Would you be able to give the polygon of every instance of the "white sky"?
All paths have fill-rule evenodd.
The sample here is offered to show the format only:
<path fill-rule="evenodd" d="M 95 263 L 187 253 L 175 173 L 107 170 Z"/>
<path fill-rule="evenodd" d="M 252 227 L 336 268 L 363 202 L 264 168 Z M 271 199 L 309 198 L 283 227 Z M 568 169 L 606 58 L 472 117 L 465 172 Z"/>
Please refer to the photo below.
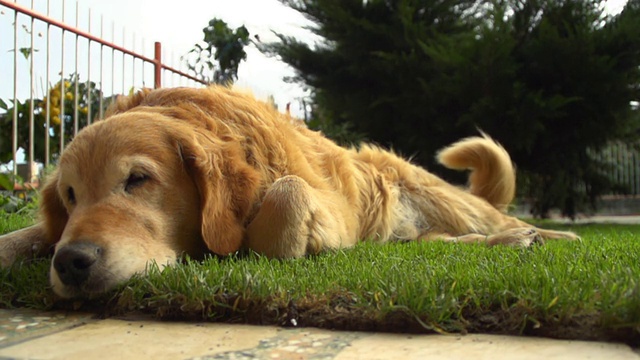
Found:
<path fill-rule="evenodd" d="M 185 0 L 181 1 L 151 0 L 78 0 L 79 21 L 77 27 L 148 57 L 153 57 L 153 42 L 160 41 L 163 46 L 163 62 L 175 68 L 180 68 L 180 57 L 192 49 L 194 44 L 202 40 L 203 34 L 202 30 L 212 18 L 221 18 L 233 29 L 245 24 L 252 36 L 257 35 L 265 42 L 277 40 L 272 31 L 287 34 L 310 42 L 314 42 L 314 36 L 302 28 L 309 23 L 298 13 L 282 5 L 277 0 Z M 264 99 L 273 94 L 280 109 L 284 110 L 286 103 L 291 102 L 293 115 L 302 116 L 299 100 L 307 94 L 299 85 L 284 83 L 283 77 L 293 75 L 293 71 L 285 64 L 274 58 L 267 58 L 252 45 L 246 48 L 248 59 L 240 65 L 238 87 L 251 90 L 257 97 Z M 0 6 L 0 69 L 6 69 L 0 72 L 0 98 L 5 100 L 13 98 L 13 90 L 10 85 L 13 74 L 13 11 Z M 35 21 L 35 47 L 37 51 L 34 56 L 35 92 L 41 99 L 46 79 L 46 24 Z M 110 63 L 105 64 L 103 89 L 107 95 L 116 92 L 128 91 L 130 87 L 131 70 L 130 59 L 125 62 L 129 68 L 123 76 L 120 63 L 121 55 L 115 55 L 115 87 L 111 89 Z M 51 36 L 50 85 L 59 80 L 61 51 L 61 33 L 52 26 Z M 29 93 L 28 73 L 30 63 L 18 54 L 18 99 L 26 99 Z M 76 71 L 74 57 L 75 37 L 68 33 L 65 37 L 65 50 L 64 71 L 65 77 Z M 20 15 L 18 22 L 18 48 L 29 47 L 31 37 L 22 27 L 30 28 L 30 19 Z M 87 43 L 81 39 L 79 47 L 78 73 L 84 81 L 88 73 L 87 62 Z M 65 1 L 64 22 L 72 26 L 76 24 L 76 2 L 72 0 Z M 99 46 L 92 44 L 91 80 L 98 82 L 99 64 Z M 62 0 L 50 0 L 50 17 L 59 20 L 63 19 Z M 43 14 L 47 14 L 47 0 L 34 0 L 33 8 Z M 144 71 L 146 80 L 145 86 L 152 86 L 151 66 L 146 66 Z M 17 0 L 18 4 L 31 8 L 31 0 Z M 134 75 L 139 83 L 142 71 L 141 65 L 136 65 L 138 73 Z M 164 86 L 180 85 L 176 79 L 176 84 L 166 80 Z M 106 62 L 110 61 L 110 50 L 105 55 Z M 127 85 L 120 85 L 125 76 Z M 89 25 L 89 9 L 91 9 L 91 24 Z"/>
<path fill-rule="evenodd" d="M 156 0 L 78 0 L 79 16 L 79 28 L 88 32 L 89 9 L 91 9 L 91 33 L 100 37 L 100 24 L 102 15 L 105 40 L 111 40 L 115 29 L 115 42 L 152 58 L 154 41 L 162 42 L 164 51 L 164 61 L 177 68 L 180 56 L 185 54 L 203 37 L 202 30 L 212 18 L 219 18 L 227 22 L 232 29 L 245 24 L 252 37 L 257 34 L 265 42 L 277 39 L 272 31 L 294 36 L 309 42 L 317 40 L 310 33 L 302 28 L 309 23 L 298 13 L 282 5 L 276 0 L 184 0 L 178 1 Z M 251 46 L 247 49 L 248 59 L 240 65 L 238 87 L 251 89 L 257 97 L 262 98 L 273 95 L 280 109 L 284 109 L 286 103 L 291 102 L 294 115 L 302 115 L 298 100 L 306 94 L 299 85 L 284 83 L 283 77 L 293 75 L 293 71 L 285 64 L 273 58 L 268 58 Z M 13 57 L 12 29 L 13 11 L 0 7 L 0 69 L 11 69 Z M 46 78 L 44 72 L 45 43 L 43 36 L 36 38 L 35 48 L 42 50 L 35 54 L 36 94 L 41 98 Z M 27 98 L 29 92 L 28 79 L 21 78 L 28 70 L 29 62 L 19 56 L 19 99 Z M 67 35 L 65 42 L 65 76 L 74 72 L 73 64 L 74 38 Z M 9 85 L 12 76 L 12 72 L 0 71 L 0 97 L 5 100 L 14 97 Z M 75 26 L 76 1 L 65 0 L 65 22 Z M 80 43 L 79 75 L 85 81 L 87 72 L 86 44 Z M 50 0 L 50 17 L 62 20 L 62 0 Z M 50 83 L 55 83 L 60 70 L 59 57 L 53 54 Z M 607 7 L 610 12 L 619 12 L 627 0 L 609 0 Z M 47 14 L 47 0 L 33 0 L 36 11 Z M 20 28 L 18 48 L 29 45 L 29 35 Z M 97 82 L 97 55 L 92 56 L 91 79 Z M 130 70 L 125 70 L 125 76 L 118 67 L 116 58 L 116 80 L 130 77 Z M 51 32 L 52 49 L 60 43 L 60 33 Z M 110 82 L 105 78 L 102 88 L 108 96 L 112 92 Z M 36 33 L 44 34 L 46 28 L 44 24 L 36 22 Z M 29 26 L 28 18 L 20 16 L 19 25 Z M 18 0 L 19 5 L 31 7 L 31 0 Z M 114 86 L 116 92 L 128 91 L 129 86 Z M 92 52 L 97 54 L 98 48 L 92 46 Z M 150 73 L 152 67 L 148 66 L 144 73 Z M 149 79 L 145 86 L 151 86 Z M 110 64 L 104 72 L 109 72 Z"/>
<path fill-rule="evenodd" d="M 105 18 L 116 19 L 116 28 L 121 23 L 127 30 L 144 36 L 150 44 L 156 41 L 161 41 L 164 47 L 173 51 L 176 60 L 191 49 L 195 43 L 203 38 L 202 30 L 212 18 L 222 19 L 233 29 L 243 25 L 247 27 L 252 37 L 257 34 L 263 42 L 276 41 L 273 31 L 291 35 L 311 41 L 312 35 L 301 27 L 308 23 L 300 14 L 282 5 L 277 0 L 188 0 L 178 1 L 139 0 L 135 1 L 127 0 L 80 0 L 81 6 L 90 7 L 96 12 L 104 14 Z M 293 71 L 283 63 L 273 58 L 267 58 L 251 45 L 247 50 L 248 60 L 240 65 L 238 86 L 251 89 L 256 96 L 264 98 L 271 94 L 276 98 L 276 102 L 282 110 L 287 102 L 296 102 L 304 93 L 300 86 L 284 83 L 283 77 L 293 75 Z M 292 106 L 293 111 L 298 110 L 298 106 Z"/>

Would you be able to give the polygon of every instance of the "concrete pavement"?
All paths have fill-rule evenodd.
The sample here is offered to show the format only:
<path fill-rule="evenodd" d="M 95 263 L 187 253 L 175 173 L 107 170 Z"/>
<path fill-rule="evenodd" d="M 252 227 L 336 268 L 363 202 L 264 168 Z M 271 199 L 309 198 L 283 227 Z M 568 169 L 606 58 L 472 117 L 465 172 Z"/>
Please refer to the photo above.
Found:
<path fill-rule="evenodd" d="M 25 309 L 13 310 L 0 310 L 0 359 L 238 359 L 466 359 L 512 360 L 517 359 L 575 359 L 640 360 L 640 356 L 625 344 L 558 340 L 538 338 L 473 334 L 465 335 L 431 335 L 397 334 L 333 331 L 313 328 L 285 328 L 214 323 L 161 322 L 142 318 L 120 319 L 96 319 L 92 315 L 79 313 L 42 312 Z"/>

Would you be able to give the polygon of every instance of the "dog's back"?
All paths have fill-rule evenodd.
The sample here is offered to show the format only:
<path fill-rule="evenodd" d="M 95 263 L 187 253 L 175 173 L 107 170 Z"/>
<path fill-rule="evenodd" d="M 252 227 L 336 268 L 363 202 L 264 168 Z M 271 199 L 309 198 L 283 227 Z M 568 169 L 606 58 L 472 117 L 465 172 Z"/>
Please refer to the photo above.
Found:
<path fill-rule="evenodd" d="M 484 199 L 499 210 L 505 212 L 515 195 L 516 184 L 515 171 L 510 158 L 505 149 L 484 133 L 482 137 L 472 137 L 461 140 L 443 149 L 438 153 L 437 158 L 440 163 L 449 168 L 459 170 L 472 170 L 469 179 L 469 192 Z"/>

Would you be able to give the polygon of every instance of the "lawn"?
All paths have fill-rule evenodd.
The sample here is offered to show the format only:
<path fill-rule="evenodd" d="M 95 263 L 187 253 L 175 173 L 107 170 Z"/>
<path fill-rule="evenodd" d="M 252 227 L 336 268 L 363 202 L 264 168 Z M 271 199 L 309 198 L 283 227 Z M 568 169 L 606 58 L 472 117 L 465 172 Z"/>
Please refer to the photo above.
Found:
<path fill-rule="evenodd" d="M 635 344 L 640 342 L 640 226 L 624 225 L 585 225 L 571 227 L 584 238 L 581 242 L 552 242 L 526 249 L 436 242 L 424 243 L 412 242 L 377 245 L 365 242 L 352 249 L 292 260 L 272 260 L 251 253 L 223 258 L 212 257 L 202 262 L 186 260 L 180 265 L 163 269 L 150 265 L 148 276 L 134 278 L 116 291 L 98 299 L 86 300 L 58 300 L 47 287 L 48 259 L 22 261 L 9 269 L 0 270 L 0 307 L 28 307 L 40 309 L 68 309 L 94 311 L 101 316 L 112 316 L 132 312 L 150 313 L 162 319 L 187 319 L 377 331 L 458 333 L 475 332 L 545 336 L 557 338 L 620 341 Z M 26 216 L 4 215 L 0 219 L 0 233 L 25 225 L 32 220 Z"/>

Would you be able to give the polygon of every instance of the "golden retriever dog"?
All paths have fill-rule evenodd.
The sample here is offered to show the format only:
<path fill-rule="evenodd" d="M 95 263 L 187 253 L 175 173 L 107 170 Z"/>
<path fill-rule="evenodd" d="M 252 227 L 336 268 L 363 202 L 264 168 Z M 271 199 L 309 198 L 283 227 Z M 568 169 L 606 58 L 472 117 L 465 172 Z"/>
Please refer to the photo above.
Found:
<path fill-rule="evenodd" d="M 578 239 L 574 233 L 539 229 L 504 213 L 515 192 L 515 172 L 507 152 L 486 135 L 464 139 L 444 149 L 437 155 L 441 163 L 453 169 L 471 169 L 468 189 L 456 187 L 391 152 L 369 145 L 346 149 L 247 94 L 216 86 L 203 89 L 176 88 L 145 91 L 117 101 L 103 119 L 82 130 L 61 155 L 57 169 L 41 189 L 41 221 L 32 226 L 0 237 L 0 265 L 7 267 L 19 256 L 45 255 L 53 250 L 50 279 L 54 292 L 63 297 L 90 296 L 105 292 L 137 273 L 143 273 L 149 261 L 171 265 L 185 253 L 197 259 L 210 252 L 224 256 L 245 248 L 275 258 L 293 258 L 328 250 L 351 247 L 359 241 L 434 240 L 525 246 L 547 239 Z"/>

